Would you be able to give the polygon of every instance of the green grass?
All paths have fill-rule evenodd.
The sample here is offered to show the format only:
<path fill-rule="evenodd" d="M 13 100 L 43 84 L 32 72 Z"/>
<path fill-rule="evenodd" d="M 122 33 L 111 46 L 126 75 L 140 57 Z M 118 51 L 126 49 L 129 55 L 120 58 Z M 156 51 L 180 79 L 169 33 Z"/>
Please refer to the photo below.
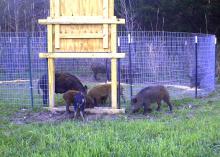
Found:
<path fill-rule="evenodd" d="M 17 156 L 26 157 L 35 157 L 40 156 L 55 157 L 72 156 L 76 157 L 99 156 L 133 156 L 138 157 L 142 156 L 165 157 L 169 156 L 192 157 L 204 156 L 205 157 L 214 157 L 220 156 L 220 100 L 213 101 L 211 97 L 206 99 L 191 99 L 175 100 L 174 103 L 178 106 L 189 103 L 193 104 L 197 107 L 194 109 L 189 109 L 185 108 L 180 110 L 175 109 L 173 114 L 166 114 L 167 106 L 163 105 L 162 111 L 158 113 L 154 111 L 151 115 L 154 119 L 128 120 L 126 116 L 122 116 L 121 119 L 112 121 L 104 120 L 89 122 L 85 123 L 74 121 L 67 121 L 58 123 L 36 124 L 16 125 L 11 123 L 10 120 L 19 109 L 18 106 L 9 106 L 0 102 L 0 157 L 7 157 Z M 31 112 L 39 112 L 38 108 Z"/>

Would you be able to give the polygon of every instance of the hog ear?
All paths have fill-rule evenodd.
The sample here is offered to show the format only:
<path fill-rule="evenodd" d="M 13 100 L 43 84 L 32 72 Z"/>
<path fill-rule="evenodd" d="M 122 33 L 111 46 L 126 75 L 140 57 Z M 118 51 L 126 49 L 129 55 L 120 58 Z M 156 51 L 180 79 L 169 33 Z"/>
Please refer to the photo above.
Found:
<path fill-rule="evenodd" d="M 133 98 L 132 101 L 133 103 L 137 103 L 137 98 Z"/>
<path fill-rule="evenodd" d="M 88 90 L 88 88 L 85 84 L 84 88 L 85 90 L 85 94 L 87 94 Z"/>
<path fill-rule="evenodd" d="M 84 87 L 86 91 L 88 89 L 89 88 L 85 85 Z"/>

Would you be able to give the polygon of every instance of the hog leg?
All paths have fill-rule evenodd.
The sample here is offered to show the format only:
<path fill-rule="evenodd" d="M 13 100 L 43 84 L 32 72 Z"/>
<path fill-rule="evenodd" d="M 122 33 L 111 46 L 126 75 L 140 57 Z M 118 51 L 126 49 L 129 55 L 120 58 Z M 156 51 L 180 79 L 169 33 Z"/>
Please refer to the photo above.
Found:
<path fill-rule="evenodd" d="M 85 120 L 84 115 L 85 105 L 84 103 L 81 107 L 80 105 L 80 115 L 83 120 L 84 122 Z"/>
<path fill-rule="evenodd" d="M 94 78 L 97 82 L 98 78 L 97 80 L 97 74 L 98 73 L 94 72 Z"/>
<path fill-rule="evenodd" d="M 144 110 L 143 114 L 146 115 L 147 113 L 152 111 L 152 109 L 148 107 L 150 106 L 149 103 L 144 103 L 143 106 L 144 106 Z"/>
<path fill-rule="evenodd" d="M 98 107 L 97 100 L 98 99 L 94 98 L 94 104 L 97 108 Z"/>
<path fill-rule="evenodd" d="M 68 113 L 69 115 L 70 111 L 69 106 L 71 105 L 67 104 L 66 105 L 66 113 Z"/>
<path fill-rule="evenodd" d="M 78 104 L 74 102 L 74 118 L 77 118 L 78 106 Z"/>
<path fill-rule="evenodd" d="M 72 118 L 76 119 L 77 117 L 77 111 L 74 111 L 74 117 Z"/>
<path fill-rule="evenodd" d="M 147 108 L 145 104 L 143 105 L 144 107 L 144 112 L 143 113 L 144 115 L 147 114 Z"/>
<path fill-rule="evenodd" d="M 101 97 L 100 100 L 102 102 L 99 102 L 103 105 L 106 104 L 107 97 L 105 96 Z"/>
<path fill-rule="evenodd" d="M 160 111 L 161 103 L 161 101 L 157 101 L 158 106 L 156 110 L 159 111 Z"/>
<path fill-rule="evenodd" d="M 85 121 L 84 114 L 84 112 L 82 111 L 80 111 L 80 115 L 83 120 L 84 121 Z"/>
<path fill-rule="evenodd" d="M 122 92 L 121 97 L 124 103 L 126 102 L 124 94 Z"/>
<path fill-rule="evenodd" d="M 48 103 L 47 92 L 48 94 L 47 90 L 43 90 L 43 104 L 45 107 Z"/>
<path fill-rule="evenodd" d="M 167 97 L 165 97 L 164 100 L 164 102 L 166 102 L 169 108 L 170 112 L 172 112 L 172 104 L 171 106 L 170 99 Z"/>

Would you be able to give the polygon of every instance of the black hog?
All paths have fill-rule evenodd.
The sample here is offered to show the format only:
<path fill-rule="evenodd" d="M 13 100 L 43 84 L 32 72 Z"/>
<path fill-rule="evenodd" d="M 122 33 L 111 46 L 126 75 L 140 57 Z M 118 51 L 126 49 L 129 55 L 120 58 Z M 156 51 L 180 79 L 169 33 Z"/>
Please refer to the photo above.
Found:
<path fill-rule="evenodd" d="M 69 90 L 63 94 L 63 99 L 65 100 L 66 106 L 66 110 L 69 114 L 70 112 L 69 106 L 74 103 L 74 97 L 78 92 L 79 94 L 79 91 L 73 90 Z M 87 95 L 85 95 L 86 101 L 85 108 L 94 108 L 95 105 L 93 99 Z"/>
<path fill-rule="evenodd" d="M 110 66 L 105 67 L 107 66 L 106 65 L 101 63 L 93 63 L 91 66 L 91 68 L 93 72 L 94 79 L 97 81 L 100 80 L 97 76 L 99 75 L 97 74 L 106 74 L 109 70 L 110 72 Z M 108 78 L 107 78 L 108 80 L 110 79 Z"/>
<path fill-rule="evenodd" d="M 73 106 L 74 108 L 74 118 L 77 118 L 77 113 L 80 112 L 80 115 L 84 121 L 84 111 L 85 107 L 86 99 L 85 95 L 81 92 L 78 91 L 75 95 L 74 98 Z"/>
<path fill-rule="evenodd" d="M 87 86 L 83 86 L 83 85 L 79 79 L 75 76 L 68 73 L 55 73 L 55 93 L 63 93 L 69 90 L 74 90 L 83 91 L 81 92 L 86 93 Z M 48 75 L 46 74 L 42 76 L 38 82 L 38 93 L 40 93 L 39 88 L 42 89 L 43 93 L 43 103 L 45 106 L 48 102 Z"/>
<path fill-rule="evenodd" d="M 95 106 L 98 106 L 98 104 L 105 104 L 107 99 L 111 100 L 111 84 L 101 84 L 103 85 L 98 85 L 92 88 L 88 91 L 88 96 L 89 96 L 94 100 Z M 124 87 L 120 86 L 120 95 L 122 98 L 125 103 L 125 99 L 123 93 L 123 88 Z"/>
<path fill-rule="evenodd" d="M 161 103 L 162 100 L 167 103 L 171 112 L 172 110 L 172 106 L 170 102 L 170 97 L 168 92 L 164 86 L 159 86 L 159 85 L 157 86 L 150 86 L 143 89 L 133 98 L 131 104 L 131 108 L 133 113 L 138 111 L 139 109 L 143 107 L 144 109 L 144 114 L 145 114 L 149 111 L 151 111 L 151 104 L 156 102 L 158 104 L 157 111 L 161 110 L 160 109 Z"/>

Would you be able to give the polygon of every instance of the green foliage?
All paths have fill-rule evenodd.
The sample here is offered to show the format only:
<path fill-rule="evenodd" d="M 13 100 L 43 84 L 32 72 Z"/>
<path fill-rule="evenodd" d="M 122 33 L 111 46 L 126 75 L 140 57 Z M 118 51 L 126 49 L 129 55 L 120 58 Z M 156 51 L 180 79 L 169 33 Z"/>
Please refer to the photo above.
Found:
<path fill-rule="evenodd" d="M 138 22 L 141 26 L 141 29 L 145 30 L 160 31 L 164 30 L 165 31 L 172 31 L 172 32 L 176 31 L 183 32 L 208 33 L 215 34 L 220 37 L 220 0 L 210 0 L 212 1 L 206 0 L 135 0 L 134 3 L 136 17 Z M 122 9 L 118 2 L 121 0 L 117 0 L 116 5 L 117 9 L 115 10 Z"/>

